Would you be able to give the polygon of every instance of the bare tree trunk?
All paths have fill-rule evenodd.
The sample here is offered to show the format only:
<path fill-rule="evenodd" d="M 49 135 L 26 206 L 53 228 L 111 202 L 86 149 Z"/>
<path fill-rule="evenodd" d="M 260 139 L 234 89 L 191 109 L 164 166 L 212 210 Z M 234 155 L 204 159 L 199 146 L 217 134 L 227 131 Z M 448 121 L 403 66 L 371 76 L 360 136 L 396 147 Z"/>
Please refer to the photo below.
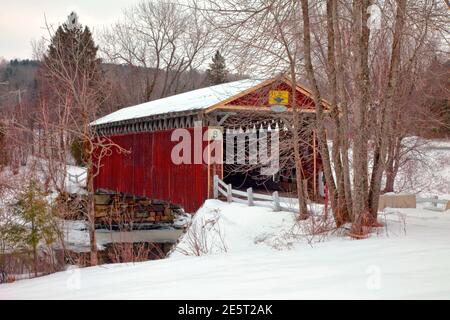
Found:
<path fill-rule="evenodd" d="M 386 167 L 386 181 L 385 185 L 384 192 L 394 192 L 394 187 L 395 179 L 398 172 L 400 160 L 401 149 L 401 145 L 402 137 L 397 137 L 394 141 L 389 144 L 388 151 L 388 157 Z"/>
<path fill-rule="evenodd" d="M 36 277 L 38 276 L 38 265 L 37 261 L 38 257 L 37 248 L 37 243 L 34 242 L 36 240 L 33 240 L 33 265 L 35 278 Z M 32 233 L 35 229 L 35 226 L 33 222 L 31 227 Z"/>
<path fill-rule="evenodd" d="M 406 5 L 406 0 L 397 0 L 397 7 L 393 40 L 388 82 L 386 93 L 383 103 L 383 107 L 381 121 L 381 131 L 379 134 L 374 159 L 374 164 L 369 195 L 369 206 L 372 217 L 376 219 L 378 211 L 378 202 L 381 188 L 381 184 L 385 163 L 385 156 L 388 139 L 391 133 L 393 120 L 392 117 L 393 104 L 395 103 L 395 90 L 397 86 L 400 66 L 401 40 L 403 30 Z"/>
<path fill-rule="evenodd" d="M 33 257 L 34 273 L 35 277 L 39 276 L 38 275 L 37 262 L 37 247 L 35 244 L 33 247 Z"/>
<path fill-rule="evenodd" d="M 330 196 L 331 204 L 336 224 L 339 226 L 346 222 L 344 216 L 342 216 L 337 203 L 336 190 L 336 186 L 332 172 L 332 168 L 329 153 L 329 149 L 327 144 L 326 131 L 324 123 L 324 114 L 323 107 L 319 89 L 315 76 L 312 63 L 311 52 L 311 36 L 309 14 L 308 0 L 301 0 L 301 5 L 303 16 L 303 46 L 305 63 L 305 67 L 313 96 L 316 110 L 317 135 L 322 158 L 325 176 Z"/>
<path fill-rule="evenodd" d="M 308 216 L 307 207 L 307 193 L 304 187 L 304 177 L 302 160 L 300 152 L 300 136 L 299 138 L 303 117 L 299 115 L 298 104 L 296 93 L 297 91 L 296 68 L 295 53 L 293 54 L 290 49 L 288 41 L 285 37 L 278 15 L 272 12 L 277 27 L 284 46 L 289 63 L 291 92 L 292 92 L 292 118 L 293 122 L 292 127 L 292 134 L 296 177 L 296 182 L 297 196 L 299 203 L 299 215 L 300 219 L 304 219 Z"/>
<path fill-rule="evenodd" d="M 369 84 L 368 53 L 368 44 L 370 32 L 366 25 L 367 17 L 368 0 L 353 1 L 353 42 L 355 61 L 357 68 L 356 100 L 354 114 L 355 129 L 353 153 L 353 184 L 354 188 L 353 201 L 353 212 L 356 221 L 367 208 L 367 147 L 367 125 L 366 120 L 369 101 Z"/>
<path fill-rule="evenodd" d="M 87 201 L 86 206 L 89 232 L 90 242 L 90 262 L 91 266 L 96 266 L 98 263 L 97 246 L 95 228 L 95 206 L 94 173 L 94 152 L 96 151 L 92 146 L 91 141 L 86 143 L 84 149 L 85 149 L 86 163 L 87 175 L 86 179 L 87 197 Z M 88 106 L 83 105 L 84 112 L 83 117 L 84 121 L 83 126 L 83 133 L 85 137 L 91 137 L 88 115 Z"/>
<path fill-rule="evenodd" d="M 350 173 L 349 156 L 348 151 L 350 146 L 348 137 L 349 115 L 348 104 L 345 89 L 344 60 L 341 40 L 342 42 L 338 16 L 338 10 L 337 1 L 333 1 L 333 19 L 335 38 L 336 49 L 337 75 L 341 104 L 341 110 L 337 110 L 343 113 L 342 114 L 341 129 L 339 133 L 341 158 L 343 175 L 345 199 L 350 220 L 353 221 L 354 217 L 352 209 L 352 195 L 350 179 Z"/>
<path fill-rule="evenodd" d="M 336 192 L 337 208 L 334 209 L 339 211 L 339 214 L 345 222 L 349 220 L 349 213 L 347 208 L 344 189 L 344 174 L 340 155 L 342 130 L 339 112 L 337 105 L 337 96 L 338 96 L 335 51 L 335 35 L 333 13 L 336 7 L 335 0 L 327 1 L 327 65 L 328 69 L 327 71 L 329 84 L 331 95 L 331 115 L 335 125 L 335 131 L 333 137 L 333 145 L 332 152 L 333 162 L 336 174 Z"/>
<path fill-rule="evenodd" d="M 95 267 L 98 263 L 97 244 L 96 240 L 95 225 L 95 216 L 94 191 L 93 176 L 92 172 L 89 173 L 87 178 L 88 182 L 87 188 L 88 194 L 87 204 L 88 218 L 89 227 L 90 245 L 90 265 Z"/>
<path fill-rule="evenodd" d="M 304 178 L 302 160 L 300 154 L 300 144 L 299 133 L 301 122 L 297 108 L 296 89 L 296 78 L 294 66 L 292 64 L 291 69 L 291 82 L 293 105 L 293 140 L 294 154 L 296 174 L 296 180 L 297 196 L 299 203 L 299 214 L 300 218 L 305 218 L 307 215 L 307 196 L 303 184 L 303 176 Z"/>

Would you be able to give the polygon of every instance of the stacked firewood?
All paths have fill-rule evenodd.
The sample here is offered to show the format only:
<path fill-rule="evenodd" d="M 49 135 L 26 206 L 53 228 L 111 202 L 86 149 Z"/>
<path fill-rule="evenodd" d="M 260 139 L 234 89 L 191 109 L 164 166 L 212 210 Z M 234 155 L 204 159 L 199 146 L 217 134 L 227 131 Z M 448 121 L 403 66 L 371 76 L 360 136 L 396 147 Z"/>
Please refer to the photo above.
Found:
<path fill-rule="evenodd" d="M 162 200 L 150 199 L 146 197 L 114 192 L 108 190 L 98 189 L 95 195 L 95 213 L 96 219 L 103 220 L 105 223 L 107 219 L 111 219 L 115 221 L 131 222 L 162 223 L 172 223 L 176 214 L 184 212 L 180 206 L 172 204 Z"/>

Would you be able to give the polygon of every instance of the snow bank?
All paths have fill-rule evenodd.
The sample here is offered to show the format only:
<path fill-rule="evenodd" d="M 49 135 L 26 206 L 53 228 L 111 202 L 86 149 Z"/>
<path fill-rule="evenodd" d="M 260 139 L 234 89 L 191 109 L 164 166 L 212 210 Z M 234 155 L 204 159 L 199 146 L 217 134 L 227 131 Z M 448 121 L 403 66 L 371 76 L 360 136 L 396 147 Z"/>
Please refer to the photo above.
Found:
<path fill-rule="evenodd" d="M 227 252 L 217 252 L 200 257 L 184 256 L 178 253 L 167 259 L 131 264 L 106 265 L 57 273 L 45 277 L 20 281 L 10 284 L 0 285 L 0 299 L 170 299 L 305 299 L 320 298 L 341 299 L 345 298 L 366 299 L 431 298 L 450 299 L 450 214 L 423 211 L 419 209 L 391 209 L 381 219 L 386 221 L 387 227 L 383 232 L 368 239 L 360 241 L 347 238 L 333 238 L 311 246 L 298 244 L 287 250 L 276 250 L 268 244 L 253 241 L 265 232 L 279 234 L 291 224 L 293 220 L 291 213 L 273 212 L 268 209 L 237 204 L 228 204 L 216 201 L 208 201 L 198 215 L 207 219 L 218 214 L 228 248 Z"/>
<path fill-rule="evenodd" d="M 436 140 L 428 140 L 416 137 L 409 137 L 404 139 L 403 143 L 405 148 L 411 149 L 400 168 L 395 181 L 395 191 L 403 193 L 414 194 L 423 197 L 427 197 L 436 195 L 443 199 L 450 199 L 450 141 Z"/>
<path fill-rule="evenodd" d="M 294 214 L 285 212 L 274 212 L 269 208 L 248 206 L 234 203 L 230 204 L 209 199 L 200 210 L 194 220 L 202 224 L 206 221 L 215 221 L 207 231 L 208 236 L 216 240 L 219 229 L 225 247 L 219 244 L 203 256 L 187 256 L 176 250 L 168 259 L 131 264 L 104 265 L 96 267 L 70 270 L 39 278 L 20 281 L 10 284 L 0 285 L 0 299 L 237 299 L 436 299 L 450 299 L 450 212 L 437 212 L 420 209 L 387 209 L 379 218 L 387 226 L 366 240 L 354 240 L 343 237 L 330 237 L 325 241 L 308 245 L 300 240 L 288 244 L 284 236 L 294 224 Z M 423 149 L 429 170 L 418 170 L 416 166 L 409 169 L 418 183 L 416 190 L 414 184 L 402 191 L 423 194 L 430 193 L 450 198 L 450 152 L 447 147 L 448 143 L 441 142 Z M 179 248 L 187 245 L 187 238 L 182 238 Z M 72 241 L 78 241 L 81 235 L 74 232 Z M 320 212 L 321 207 L 317 205 L 314 212 Z"/>
<path fill-rule="evenodd" d="M 182 255 L 184 251 L 188 251 L 192 245 L 189 243 L 192 238 L 191 232 L 200 233 L 201 228 L 206 228 L 206 240 L 211 247 L 209 254 L 216 254 L 226 252 L 238 253 L 259 250 L 265 250 L 272 246 L 268 240 L 287 231 L 294 224 L 295 216 L 293 213 L 283 212 L 273 212 L 271 208 L 257 207 L 249 207 L 243 204 L 234 203 L 230 204 L 217 200 L 207 200 L 194 217 L 193 220 L 193 227 L 187 232 L 178 245 L 176 251 L 170 256 L 175 257 Z M 259 241 L 265 245 L 258 245 Z M 220 238 L 223 237 L 223 244 Z M 212 225 L 211 221 L 214 221 L 214 225 Z"/>
<path fill-rule="evenodd" d="M 28 182 L 31 178 L 38 179 L 41 183 L 45 183 L 49 170 L 49 166 L 47 160 L 36 157 L 29 157 L 25 166 L 19 166 L 17 172 L 10 167 L 4 168 L 0 173 L 0 179 L 7 182 L 11 190 L 20 190 L 23 186 L 24 183 Z M 65 188 L 68 193 L 85 193 L 86 177 L 86 168 L 60 163 L 55 163 L 53 171 L 57 172 L 58 176 L 57 180 L 60 181 L 64 176 L 64 184 Z M 56 197 L 57 195 L 56 191 L 53 191 L 52 198 Z M 78 183 L 75 179 L 75 175 L 79 179 Z"/>

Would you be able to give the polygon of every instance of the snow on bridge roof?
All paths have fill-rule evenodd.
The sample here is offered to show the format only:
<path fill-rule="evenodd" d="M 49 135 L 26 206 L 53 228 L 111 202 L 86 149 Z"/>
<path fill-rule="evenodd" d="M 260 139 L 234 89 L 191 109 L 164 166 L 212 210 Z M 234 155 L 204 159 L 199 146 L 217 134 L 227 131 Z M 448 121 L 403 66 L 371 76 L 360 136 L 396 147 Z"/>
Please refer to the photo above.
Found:
<path fill-rule="evenodd" d="M 238 94 L 241 92 L 259 84 L 263 82 L 263 80 L 246 79 L 199 89 L 140 104 L 124 108 L 107 115 L 91 123 L 93 125 L 99 125 L 114 122 L 162 114 L 167 113 L 206 109 L 212 106 Z"/>

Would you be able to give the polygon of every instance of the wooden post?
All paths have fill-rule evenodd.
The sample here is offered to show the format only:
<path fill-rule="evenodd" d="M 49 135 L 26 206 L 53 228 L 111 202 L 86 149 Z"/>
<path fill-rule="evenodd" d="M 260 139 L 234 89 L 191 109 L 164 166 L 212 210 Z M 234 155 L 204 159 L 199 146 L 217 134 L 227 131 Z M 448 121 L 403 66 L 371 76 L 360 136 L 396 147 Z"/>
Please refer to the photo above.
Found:
<path fill-rule="evenodd" d="M 230 202 L 228 203 L 232 202 L 232 186 L 233 185 L 229 184 L 227 186 L 227 202 Z"/>
<path fill-rule="evenodd" d="M 308 201 L 309 197 L 308 190 L 308 183 L 307 179 L 305 179 L 301 182 L 303 182 L 304 193 L 306 197 L 306 201 Z"/>
<path fill-rule="evenodd" d="M 218 186 L 219 188 L 218 181 L 218 176 L 216 175 L 214 175 L 213 180 L 213 195 L 214 199 L 218 199 Z"/>
<path fill-rule="evenodd" d="M 325 192 L 324 188 L 325 186 L 323 180 L 323 171 L 319 171 L 318 174 L 318 185 L 319 189 L 318 192 L 321 197 L 323 197 L 325 196 Z"/>
<path fill-rule="evenodd" d="M 435 207 L 437 207 L 437 204 L 438 196 L 433 196 L 432 206 L 433 205 Z"/>
<path fill-rule="evenodd" d="M 253 192 L 251 187 L 247 189 L 248 207 L 249 206 L 253 206 L 254 204 Z"/>
<path fill-rule="evenodd" d="M 279 198 L 278 191 L 274 191 L 272 195 L 274 203 L 274 211 L 281 211 L 280 202 Z"/>
<path fill-rule="evenodd" d="M 317 189 L 316 191 L 317 185 L 317 168 L 316 145 L 316 134 L 314 129 L 313 132 L 313 172 L 313 194 L 315 199 L 316 197 Z"/>

